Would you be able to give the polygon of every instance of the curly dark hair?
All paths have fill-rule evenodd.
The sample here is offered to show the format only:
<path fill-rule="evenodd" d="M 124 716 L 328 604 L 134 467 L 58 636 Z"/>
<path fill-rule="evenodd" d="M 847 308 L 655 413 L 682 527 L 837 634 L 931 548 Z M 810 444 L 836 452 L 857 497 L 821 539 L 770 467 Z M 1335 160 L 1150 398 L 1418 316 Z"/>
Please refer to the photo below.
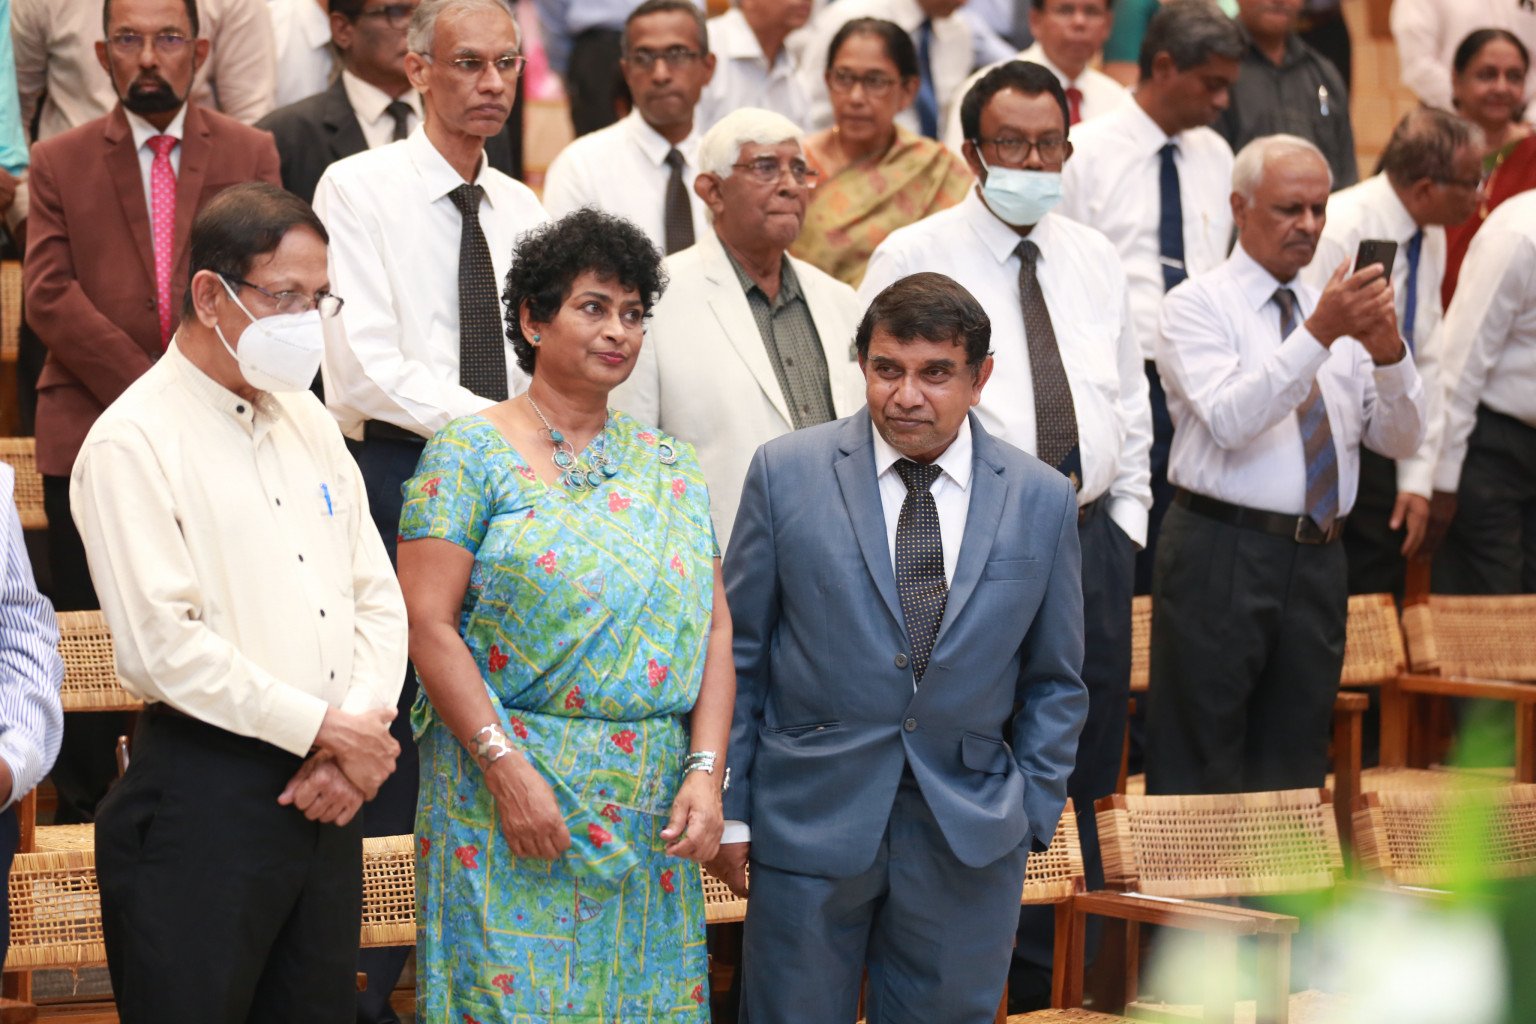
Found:
<path fill-rule="evenodd" d="M 638 291 L 646 318 L 668 285 L 661 254 L 646 234 L 630 221 L 585 207 L 525 234 L 514 249 L 512 266 L 506 277 L 502 300 L 506 312 L 507 336 L 512 345 L 520 368 L 531 376 L 536 362 L 536 349 L 522 334 L 520 319 L 521 306 L 527 301 L 531 320 L 541 324 L 553 320 L 578 276 L 591 271 L 602 277 L 616 278 L 620 285 Z"/>

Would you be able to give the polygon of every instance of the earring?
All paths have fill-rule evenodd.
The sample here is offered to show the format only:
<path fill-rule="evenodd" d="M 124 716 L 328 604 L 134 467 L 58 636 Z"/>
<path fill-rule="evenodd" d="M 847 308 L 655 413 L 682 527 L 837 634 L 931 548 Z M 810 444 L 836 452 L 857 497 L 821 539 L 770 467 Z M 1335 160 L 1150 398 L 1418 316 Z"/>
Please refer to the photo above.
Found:
<path fill-rule="evenodd" d="M 541 334 L 534 334 L 532 340 L 533 343 L 536 344 L 540 342 L 541 338 Z"/>

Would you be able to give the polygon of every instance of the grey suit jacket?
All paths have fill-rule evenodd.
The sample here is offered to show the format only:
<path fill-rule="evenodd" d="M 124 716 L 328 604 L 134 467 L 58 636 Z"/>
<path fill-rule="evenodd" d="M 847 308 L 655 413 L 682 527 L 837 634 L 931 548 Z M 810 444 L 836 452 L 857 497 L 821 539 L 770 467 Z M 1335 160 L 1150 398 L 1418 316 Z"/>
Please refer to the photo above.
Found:
<path fill-rule="evenodd" d="M 904 768 L 908 764 L 953 852 L 965 865 L 982 868 L 1031 839 L 1036 850 L 1048 845 L 1063 807 L 1089 697 L 1082 681 L 1083 623 L 1076 498 L 1068 481 L 1032 457 L 992 437 L 972 414 L 974 471 L 967 522 L 943 620 L 922 685 L 915 690 L 876 476 L 869 414 L 863 410 L 845 419 L 785 435 L 759 447 L 748 473 L 723 571 L 734 626 L 737 698 L 728 758 L 732 776 L 724 813 L 751 826 L 754 858 L 779 869 L 824 877 L 848 877 L 869 867 L 876 855 Z"/>

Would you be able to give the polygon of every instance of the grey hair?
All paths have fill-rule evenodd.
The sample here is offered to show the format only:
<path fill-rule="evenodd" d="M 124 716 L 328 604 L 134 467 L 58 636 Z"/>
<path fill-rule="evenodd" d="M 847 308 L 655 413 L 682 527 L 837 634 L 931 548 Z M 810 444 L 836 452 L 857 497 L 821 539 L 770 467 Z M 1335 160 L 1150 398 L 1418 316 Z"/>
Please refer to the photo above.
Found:
<path fill-rule="evenodd" d="M 521 29 L 509 4 L 503 0 L 422 0 L 412 16 L 407 32 L 407 47 L 409 51 L 426 56 L 431 56 L 435 40 L 436 23 L 443 14 L 466 11 L 490 10 L 503 12 L 512 18 L 519 44 L 521 48 Z"/>
<path fill-rule="evenodd" d="M 1468 147 L 1479 148 L 1483 145 L 1483 134 L 1480 128 L 1449 112 L 1434 108 L 1419 108 L 1404 116 L 1395 128 L 1380 159 L 1380 167 L 1394 186 L 1405 187 L 1424 179 L 1442 181 L 1450 179 L 1454 172 L 1454 159 L 1458 150 Z"/>
<path fill-rule="evenodd" d="M 1214 55 L 1240 61 L 1247 47 L 1235 21 L 1224 13 L 1210 0 L 1170 0 L 1161 5 L 1148 24 L 1139 53 L 1139 73 L 1142 80 L 1151 79 L 1154 59 L 1159 52 L 1167 52 L 1180 72 L 1205 63 Z"/>
<path fill-rule="evenodd" d="M 784 115 L 760 108 L 744 107 L 735 110 L 723 118 L 707 131 L 701 140 L 698 157 L 699 171 L 725 178 L 732 174 L 742 146 L 749 144 L 774 145 L 787 141 L 799 141 L 804 135 L 803 129 Z"/>
<path fill-rule="evenodd" d="M 1298 136 L 1286 134 L 1276 134 L 1256 138 L 1243 147 L 1235 158 L 1232 175 L 1232 189 L 1251 206 L 1257 190 L 1262 182 L 1266 166 L 1271 156 L 1279 153 L 1302 151 L 1310 153 L 1316 157 L 1328 173 L 1330 189 L 1333 181 L 1332 171 L 1322 151 L 1312 142 Z"/>

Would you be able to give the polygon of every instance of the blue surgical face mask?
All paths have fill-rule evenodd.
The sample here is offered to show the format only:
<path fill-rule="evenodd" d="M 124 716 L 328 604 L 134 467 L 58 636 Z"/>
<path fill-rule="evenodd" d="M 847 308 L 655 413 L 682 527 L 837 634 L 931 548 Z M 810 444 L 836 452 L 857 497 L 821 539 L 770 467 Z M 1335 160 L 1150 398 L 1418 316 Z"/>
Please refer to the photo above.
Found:
<path fill-rule="evenodd" d="M 981 187 L 982 196 L 991 210 L 1005 222 L 1017 228 L 1035 224 L 1056 206 L 1062 198 L 1061 173 L 1007 168 L 992 168 L 982 159 L 982 165 L 987 171 L 987 180 Z"/>

